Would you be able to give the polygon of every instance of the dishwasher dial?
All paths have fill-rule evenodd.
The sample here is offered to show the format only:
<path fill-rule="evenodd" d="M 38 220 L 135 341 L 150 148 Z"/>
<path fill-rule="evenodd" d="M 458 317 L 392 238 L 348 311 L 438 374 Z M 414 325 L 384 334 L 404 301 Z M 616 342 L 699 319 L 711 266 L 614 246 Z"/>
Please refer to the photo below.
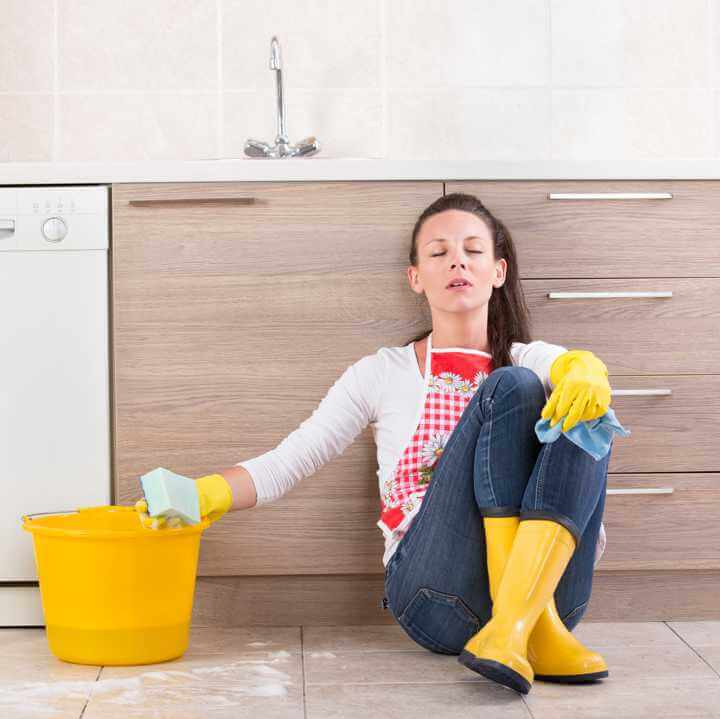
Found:
<path fill-rule="evenodd" d="M 45 239 L 51 242 L 60 242 L 67 234 L 67 226 L 64 220 L 60 217 L 51 217 L 43 222 L 42 228 L 42 232 Z"/>

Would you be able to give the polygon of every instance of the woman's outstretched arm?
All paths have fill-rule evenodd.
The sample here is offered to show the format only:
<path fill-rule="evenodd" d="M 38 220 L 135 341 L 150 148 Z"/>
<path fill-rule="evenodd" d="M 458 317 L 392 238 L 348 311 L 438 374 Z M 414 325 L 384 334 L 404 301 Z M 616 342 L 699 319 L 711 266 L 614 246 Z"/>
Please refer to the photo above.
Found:
<path fill-rule="evenodd" d="M 225 479 L 231 487 L 233 496 L 233 502 L 230 511 L 252 508 L 257 504 L 257 498 L 256 489 L 250 473 L 243 467 L 239 466 L 232 466 L 219 472 Z"/>

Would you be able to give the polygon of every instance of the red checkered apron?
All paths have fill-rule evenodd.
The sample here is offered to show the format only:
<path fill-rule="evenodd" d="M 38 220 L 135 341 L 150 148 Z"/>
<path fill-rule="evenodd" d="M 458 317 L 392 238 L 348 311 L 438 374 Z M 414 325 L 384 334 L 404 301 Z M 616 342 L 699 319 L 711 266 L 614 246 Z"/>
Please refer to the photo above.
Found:
<path fill-rule="evenodd" d="M 418 510 L 432 476 L 433 469 L 442 453 L 447 441 L 473 395 L 492 370 L 492 357 L 489 353 L 461 348 L 448 348 L 432 349 L 432 332 L 428 337 L 424 378 L 424 385 L 419 422 L 391 477 L 386 480 L 381 496 L 381 514 L 377 524 L 386 536 L 398 540 L 404 535 Z"/>

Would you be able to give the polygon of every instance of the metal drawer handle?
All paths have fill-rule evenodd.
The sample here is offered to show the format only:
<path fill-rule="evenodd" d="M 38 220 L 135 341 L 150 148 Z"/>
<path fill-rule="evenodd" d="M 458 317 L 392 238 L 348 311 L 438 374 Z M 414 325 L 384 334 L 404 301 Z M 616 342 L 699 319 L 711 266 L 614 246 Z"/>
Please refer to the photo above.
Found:
<path fill-rule="evenodd" d="M 548 199 L 553 200 L 581 200 L 606 199 L 613 200 L 636 199 L 673 199 L 672 193 L 668 192 L 605 192 L 572 193 L 548 193 Z"/>
<path fill-rule="evenodd" d="M 669 494 L 674 492 L 674 488 L 670 487 L 663 487 L 659 488 L 625 488 L 607 489 L 605 494 Z"/>
<path fill-rule="evenodd" d="M 127 203 L 132 206 L 143 207 L 168 207 L 185 206 L 195 204 L 203 204 L 214 205 L 219 204 L 242 205 L 251 205 L 256 203 L 256 198 L 252 197 L 229 197 L 207 198 L 191 198 L 146 199 L 141 199 L 131 200 Z"/>
<path fill-rule="evenodd" d="M 564 292 L 558 291 L 556 292 L 548 292 L 546 296 L 550 299 L 585 299 L 608 298 L 644 298 L 667 297 L 673 297 L 672 291 L 607 291 L 585 292 Z"/>
<path fill-rule="evenodd" d="M 15 228 L 15 220 L 11 219 L 0 219 L 0 231 L 8 231 L 14 234 Z"/>
<path fill-rule="evenodd" d="M 672 395 L 672 389 L 668 388 L 646 389 L 645 388 L 639 389 L 611 389 L 611 394 L 619 396 L 655 396 Z"/>

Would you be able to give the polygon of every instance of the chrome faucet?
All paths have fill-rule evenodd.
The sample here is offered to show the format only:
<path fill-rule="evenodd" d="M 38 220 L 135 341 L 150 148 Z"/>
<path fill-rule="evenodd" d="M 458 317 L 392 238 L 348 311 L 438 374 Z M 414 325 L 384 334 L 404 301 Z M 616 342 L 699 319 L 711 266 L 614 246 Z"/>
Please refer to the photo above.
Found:
<path fill-rule="evenodd" d="M 278 118 L 277 123 L 277 136 L 272 146 L 265 142 L 252 139 L 247 139 L 244 148 L 245 154 L 251 157 L 265 157 L 276 158 L 311 155 L 319 151 L 319 144 L 314 136 L 307 137 L 294 145 L 289 144 L 286 132 L 286 111 L 282 88 L 282 72 L 280 46 L 276 36 L 271 38 L 270 69 L 276 71 L 277 107 Z"/>

